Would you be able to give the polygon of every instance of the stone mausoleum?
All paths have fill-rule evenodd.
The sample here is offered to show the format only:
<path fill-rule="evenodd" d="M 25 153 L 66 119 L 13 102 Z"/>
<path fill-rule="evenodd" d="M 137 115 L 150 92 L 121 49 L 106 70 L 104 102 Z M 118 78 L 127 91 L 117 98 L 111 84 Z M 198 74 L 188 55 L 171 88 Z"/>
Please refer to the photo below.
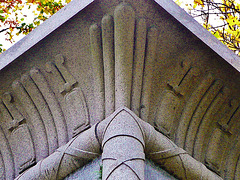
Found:
<path fill-rule="evenodd" d="M 93 179 L 116 180 L 154 179 L 221 180 L 240 180 L 240 174 L 240 64 L 240 59 L 187 14 L 171 0 L 73 0 L 72 2 L 0 56 L 0 179 L 37 180 L 76 179 L 89 180 Z"/>

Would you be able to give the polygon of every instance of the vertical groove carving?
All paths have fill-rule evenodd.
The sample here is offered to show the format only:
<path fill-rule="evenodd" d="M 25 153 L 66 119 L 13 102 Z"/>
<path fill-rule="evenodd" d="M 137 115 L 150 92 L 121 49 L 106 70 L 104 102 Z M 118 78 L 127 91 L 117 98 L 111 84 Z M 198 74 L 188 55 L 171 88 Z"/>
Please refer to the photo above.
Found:
<path fill-rule="evenodd" d="M 54 123 L 55 124 L 57 133 L 59 147 L 67 143 L 68 139 L 66 123 L 65 120 L 64 115 L 60 106 L 55 96 L 48 83 L 41 72 L 37 69 L 35 68 L 30 71 L 30 74 L 32 78 L 38 87 L 47 103 L 53 117 Z"/>
<path fill-rule="evenodd" d="M 240 179 L 240 154 L 238 158 L 237 157 L 238 160 L 235 171 L 235 174 L 234 179 L 237 179 L 235 180 Z"/>
<path fill-rule="evenodd" d="M 210 107 L 205 116 L 204 116 L 197 133 L 194 144 L 193 153 L 194 158 L 203 162 L 205 155 L 204 151 L 205 153 L 207 146 L 207 144 L 210 138 L 209 134 L 212 132 L 218 119 L 217 119 L 216 115 L 219 110 L 224 102 L 225 102 L 229 95 L 229 89 L 225 87 L 224 87 L 220 93 L 217 96 L 213 103 Z"/>
<path fill-rule="evenodd" d="M 180 56 L 179 58 L 179 62 L 174 70 L 174 73 L 172 77 L 167 83 L 168 89 L 170 88 L 170 90 L 165 90 L 163 93 L 159 106 L 158 106 L 155 118 L 154 123 L 157 129 L 164 134 L 170 137 L 170 136 L 173 137 L 174 135 L 173 131 L 175 130 L 177 123 L 173 123 L 175 122 L 176 111 L 180 110 L 179 104 L 180 106 L 181 102 L 186 94 L 188 92 L 193 89 L 192 83 L 193 85 L 196 80 L 196 78 L 199 74 L 199 68 L 195 67 L 192 66 L 192 59 L 186 58 L 184 54 L 184 57 Z"/>
<path fill-rule="evenodd" d="M 73 76 L 72 76 L 64 66 L 64 61 L 65 63 L 64 57 L 60 54 L 58 54 L 55 58 L 54 64 L 53 62 L 47 62 L 46 65 L 46 71 L 50 73 L 53 73 L 54 77 L 54 80 L 58 81 L 58 85 L 59 91 L 61 94 L 65 94 L 71 90 L 77 83 Z"/>
<path fill-rule="evenodd" d="M 116 109 L 122 106 L 130 107 L 131 88 L 132 84 L 132 75 L 133 53 L 134 39 L 135 17 L 135 13 L 131 6 L 127 4 L 123 3 L 116 7 L 114 14 L 114 20 L 115 54 L 115 107 Z"/>
<path fill-rule="evenodd" d="M 227 147 L 227 141 L 229 141 L 229 139 L 228 135 L 224 133 L 219 129 L 217 128 L 213 132 L 209 142 L 205 160 L 207 166 L 211 169 L 219 174 L 220 174 L 221 165 L 223 156 L 222 156 L 225 151 Z"/>
<path fill-rule="evenodd" d="M 193 88 L 194 84 L 194 82 L 196 79 L 200 74 L 200 70 L 198 67 L 194 67 L 192 64 L 192 59 L 186 59 L 185 54 L 179 56 L 180 62 L 181 63 L 177 64 L 176 72 L 168 82 L 168 86 L 178 95 L 184 96 Z M 189 55 L 191 53 L 190 51 Z"/>
<path fill-rule="evenodd" d="M 1 138 L 0 145 L 0 152 L 2 156 L 3 164 L 3 166 L 5 177 L 8 177 L 9 179 L 10 180 L 14 179 L 15 175 L 15 166 L 12 152 L 8 141 L 5 135 L 1 126 L 0 127 L 0 140 Z M 0 113 L 4 114 L 4 109 L 5 109 L 3 104 L 1 100 L 0 103 Z"/>
<path fill-rule="evenodd" d="M 105 15 L 102 20 L 102 39 L 103 53 L 104 73 L 105 94 L 105 115 L 106 117 L 114 112 L 115 108 L 115 69 L 114 50 L 114 24 L 112 16 L 108 15 Z"/>
<path fill-rule="evenodd" d="M 237 129 L 239 128 L 239 122 L 240 114 L 239 103 L 236 99 L 232 99 L 230 105 L 227 106 L 223 114 L 222 118 L 218 121 L 218 125 L 213 132 L 211 136 L 211 138 L 208 144 L 208 148 L 206 152 L 206 156 L 205 160 L 209 168 L 219 173 L 220 174 L 222 174 L 223 170 L 223 164 L 225 164 L 226 160 L 224 157 L 227 156 L 227 155 L 233 146 L 239 133 Z"/>
<path fill-rule="evenodd" d="M 193 115 L 189 124 L 187 132 L 185 141 L 185 145 L 184 149 L 192 156 L 194 141 L 197 134 L 197 131 L 202 121 L 202 120 L 212 104 L 216 96 L 222 87 L 222 83 L 220 80 L 216 80 L 207 91 L 202 98 L 197 107 Z"/>
<path fill-rule="evenodd" d="M 195 111 L 201 100 L 201 99 L 204 95 L 214 80 L 214 79 L 211 74 L 208 74 L 201 83 L 194 91 L 191 96 L 181 116 L 179 125 L 176 133 L 175 142 L 179 147 L 183 148 L 189 125 L 191 119 Z"/>
<path fill-rule="evenodd" d="M 178 92 L 180 91 L 178 90 L 180 85 L 181 85 L 185 77 L 187 76 L 191 69 L 191 60 L 189 59 L 185 59 L 185 55 L 184 58 L 180 63 L 179 63 L 177 68 L 176 69 L 177 72 L 176 72 L 168 82 L 168 85 L 172 87 L 173 89 L 179 93 L 182 93 L 180 92 L 182 91 Z M 181 55 L 180 58 L 181 59 L 182 59 Z"/>
<path fill-rule="evenodd" d="M 38 161 L 48 156 L 49 152 L 48 142 L 45 128 L 40 116 L 36 108 L 27 92 L 23 86 L 19 81 L 14 81 L 12 85 L 12 87 L 14 91 L 24 108 L 28 115 L 30 119 L 29 119 L 34 128 L 34 132 L 32 132 L 36 153 L 36 161 Z"/>
<path fill-rule="evenodd" d="M 140 106 L 141 94 L 143 77 L 144 61 L 145 56 L 146 40 L 147 29 L 145 19 L 141 19 L 136 23 L 135 38 L 135 47 L 134 52 L 133 71 L 132 91 L 131 104 L 131 108 L 138 116 L 139 114 Z"/>
<path fill-rule="evenodd" d="M 63 56 L 61 54 L 57 54 L 55 61 L 55 65 L 54 63 L 48 63 L 47 66 L 47 70 L 48 72 L 52 72 L 57 80 L 61 83 L 57 85 L 60 91 L 60 92 L 64 97 L 66 105 L 66 111 L 68 111 L 70 115 L 66 120 L 66 125 L 68 136 L 69 137 L 77 136 L 76 135 L 84 130 L 89 127 L 89 117 L 88 110 L 84 96 L 82 90 L 79 88 L 77 88 L 77 83 L 78 83 L 73 76 L 64 65 L 65 61 Z M 100 111 L 105 107 L 101 107 Z M 99 92 L 93 91 L 98 94 Z M 59 127 L 62 128 L 66 128 L 64 127 Z M 95 44 L 99 44 L 97 43 L 95 42 Z M 98 96 L 95 97 L 98 98 Z M 99 39 L 94 39 L 97 40 Z"/>
<path fill-rule="evenodd" d="M 14 169 L 14 163 L 12 153 L 9 146 L 8 142 L 1 128 L 0 129 L 0 137 L 1 139 L 0 144 L 0 148 L 4 163 L 5 168 L 5 172 L 6 174 L 4 175 L 10 179 L 14 179 L 15 176 L 14 171 L 15 167 Z"/>
<path fill-rule="evenodd" d="M 3 158 L 1 152 L 0 153 L 0 179 L 2 180 L 6 179 L 5 174 L 5 170 Z M 8 179 L 13 179 L 11 177 Z"/>
<path fill-rule="evenodd" d="M 67 69 L 64 65 L 65 61 L 64 57 L 61 55 L 63 54 L 59 54 L 55 56 L 55 60 L 53 64 L 53 62 L 47 62 L 46 65 L 46 71 L 50 73 L 53 73 L 55 78 L 53 79 L 58 81 L 58 84 L 59 92 L 64 95 L 72 89 L 73 89 L 77 82 L 72 75 L 72 74 L 69 73 Z"/>
<path fill-rule="evenodd" d="M 53 118 L 48 105 L 45 100 L 38 88 L 29 75 L 25 74 L 26 75 L 23 75 L 21 79 L 26 91 L 28 91 L 27 92 L 31 99 L 34 107 L 36 108 L 36 112 L 41 116 L 37 117 L 39 118 L 39 120 L 43 122 L 45 128 L 48 141 L 49 150 L 49 154 L 53 153 L 58 146 L 57 135 L 56 129 Z"/>
<path fill-rule="evenodd" d="M 150 105 L 150 100 L 152 85 L 152 76 L 155 57 L 156 52 L 157 40 L 158 36 L 158 32 L 156 28 L 150 28 L 148 31 L 147 37 L 147 41 L 146 54 L 144 67 L 143 82 L 142 88 L 141 105 L 140 116 L 144 121 L 148 120 Z"/>
<path fill-rule="evenodd" d="M 59 70 L 57 69 L 56 65 L 52 62 L 47 62 L 45 65 L 46 68 L 45 69 L 47 72 L 52 74 L 53 76 L 54 81 L 55 81 L 58 86 L 58 90 L 60 94 L 63 86 L 64 87 L 65 82 L 66 83 L 61 74 Z"/>
<path fill-rule="evenodd" d="M 104 81 L 103 62 L 102 46 L 101 33 L 101 28 L 97 25 L 95 24 L 90 27 L 90 41 L 91 45 L 92 61 L 93 72 L 94 80 L 94 88 L 95 106 L 94 110 L 95 108 L 96 118 L 98 120 L 103 120 L 105 116 L 105 100 L 104 85 Z"/>
<path fill-rule="evenodd" d="M 230 104 L 231 108 L 227 108 L 229 109 L 227 111 L 230 116 L 228 116 L 227 115 L 228 119 L 223 119 L 223 118 L 218 121 L 218 124 L 224 136 L 223 142 L 220 143 L 226 144 L 226 148 L 224 149 L 222 148 L 220 152 L 217 156 L 218 160 L 219 160 L 217 165 L 213 164 L 214 165 L 213 168 L 218 168 L 221 173 L 223 172 L 223 168 L 224 168 L 223 164 L 229 159 L 225 158 L 227 156 L 234 146 L 234 144 L 237 141 L 240 134 L 239 130 L 240 126 L 240 110 L 239 101 L 233 99 Z M 212 160 L 211 162 L 210 160 L 210 165 L 212 165 Z M 239 150 L 237 153 L 239 154 Z M 213 161 L 214 163 L 215 161 L 215 160 Z"/>
<path fill-rule="evenodd" d="M 11 118 L 7 119 L 8 123 L 8 129 L 11 133 L 9 140 L 9 141 L 12 151 L 14 157 L 15 167 L 15 174 L 18 174 L 22 172 L 26 169 L 35 164 L 35 152 L 33 143 L 31 135 L 27 125 L 25 124 L 26 120 L 18 110 L 14 104 L 13 105 L 14 100 L 11 94 L 7 92 L 3 95 L 3 102 L 5 106 L 6 110 Z"/>
<path fill-rule="evenodd" d="M 229 100 L 231 101 L 227 100 L 229 101 L 225 104 L 224 111 L 222 114 L 222 118 L 221 116 L 218 122 L 217 122 L 221 129 L 227 133 L 231 134 L 232 136 L 233 132 L 231 132 L 231 127 L 230 125 L 232 121 L 233 123 L 232 119 L 237 112 L 239 108 L 239 104 L 238 100 L 234 99 Z"/>
<path fill-rule="evenodd" d="M 240 161 L 240 142 L 238 139 L 238 142 L 237 140 L 234 146 L 231 150 L 226 157 L 226 164 L 222 164 L 225 165 L 224 170 L 225 174 L 224 172 L 224 178 L 227 179 L 233 179 L 235 178 L 237 180 L 235 177 L 236 175 L 239 176 L 240 169 L 239 165 Z M 238 138 L 239 139 L 239 135 Z"/>

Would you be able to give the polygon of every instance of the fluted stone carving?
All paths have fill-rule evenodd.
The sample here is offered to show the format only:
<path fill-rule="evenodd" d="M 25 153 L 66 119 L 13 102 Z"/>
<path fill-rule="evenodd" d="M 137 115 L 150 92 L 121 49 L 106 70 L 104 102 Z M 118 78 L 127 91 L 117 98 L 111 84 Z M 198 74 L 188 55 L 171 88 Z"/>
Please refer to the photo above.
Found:
<path fill-rule="evenodd" d="M 46 104 L 48 104 L 48 108 L 50 109 L 54 123 L 56 128 L 58 140 L 58 145 L 61 146 L 67 143 L 68 142 L 68 138 L 66 125 L 62 110 L 53 91 L 52 90 L 50 84 L 49 84 L 40 70 L 36 68 L 32 68 L 30 71 L 30 75 L 31 77 L 34 81 L 36 85 L 37 85 L 43 96 L 46 101 Z"/>
<path fill-rule="evenodd" d="M 102 20 L 102 25 L 101 27 L 95 24 L 90 27 L 90 39 L 95 85 L 95 91 L 94 89 L 96 104 L 96 118 L 100 120 L 106 117 L 119 107 L 124 106 L 131 108 L 141 117 L 146 120 L 148 119 L 149 111 L 149 105 L 152 87 L 152 75 L 156 50 L 158 35 L 158 31 L 155 27 L 147 28 L 145 19 L 136 20 L 135 13 L 130 4 L 122 3 L 115 8 L 113 17 L 109 15 L 105 15 Z"/>

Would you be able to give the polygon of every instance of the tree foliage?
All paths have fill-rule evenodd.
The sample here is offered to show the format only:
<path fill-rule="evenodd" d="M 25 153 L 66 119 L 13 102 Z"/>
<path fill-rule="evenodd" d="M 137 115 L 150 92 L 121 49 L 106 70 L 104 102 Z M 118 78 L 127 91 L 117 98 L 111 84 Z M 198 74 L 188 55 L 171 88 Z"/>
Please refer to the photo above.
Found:
<path fill-rule="evenodd" d="M 14 37 L 19 35 L 22 34 L 26 35 L 39 25 L 44 21 L 54 14 L 72 0 L 64 0 L 64 3 L 60 0 L 0 0 L 0 33 L 5 33 L 6 40 L 12 42 L 14 41 Z M 0 53 L 5 50 L 2 43 L 0 41 Z M 29 17 L 33 19 L 30 23 L 28 20 Z"/>
<path fill-rule="evenodd" d="M 240 0 L 175 0 L 175 2 L 185 9 L 208 30 L 217 38 L 237 54 L 240 55 Z M 13 42 L 16 35 L 24 34 L 25 35 L 32 31 L 36 27 L 71 1 L 72 0 L 63 0 L 64 2 L 60 0 L 0 0 L 0 33 L 4 33 L 7 41 Z M 0 41 L 0 54 L 4 49 L 2 44 Z M 26 20 L 30 17 L 34 17 L 31 22 Z M 31 14 L 27 14 L 30 10 Z"/>
<path fill-rule="evenodd" d="M 192 0 L 189 4 L 189 0 L 185 2 L 185 4 L 183 0 L 175 0 L 175 2 L 185 9 L 187 9 L 190 14 L 218 39 L 230 49 L 234 51 L 236 54 L 240 55 L 240 0 Z"/>

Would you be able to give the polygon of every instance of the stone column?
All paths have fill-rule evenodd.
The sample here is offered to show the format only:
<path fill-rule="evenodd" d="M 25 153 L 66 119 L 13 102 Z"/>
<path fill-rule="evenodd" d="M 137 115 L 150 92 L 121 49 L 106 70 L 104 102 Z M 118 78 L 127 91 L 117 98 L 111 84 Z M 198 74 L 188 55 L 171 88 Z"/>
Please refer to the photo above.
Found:
<path fill-rule="evenodd" d="M 103 180 L 140 180 L 144 179 L 145 156 L 144 152 L 145 146 L 143 134 L 144 134 L 142 129 L 137 120 L 125 109 L 120 109 L 122 110 L 117 111 L 107 118 L 103 123 L 99 124 L 98 134 L 102 143 L 102 147 L 103 151 L 102 155 L 103 169 Z"/>

